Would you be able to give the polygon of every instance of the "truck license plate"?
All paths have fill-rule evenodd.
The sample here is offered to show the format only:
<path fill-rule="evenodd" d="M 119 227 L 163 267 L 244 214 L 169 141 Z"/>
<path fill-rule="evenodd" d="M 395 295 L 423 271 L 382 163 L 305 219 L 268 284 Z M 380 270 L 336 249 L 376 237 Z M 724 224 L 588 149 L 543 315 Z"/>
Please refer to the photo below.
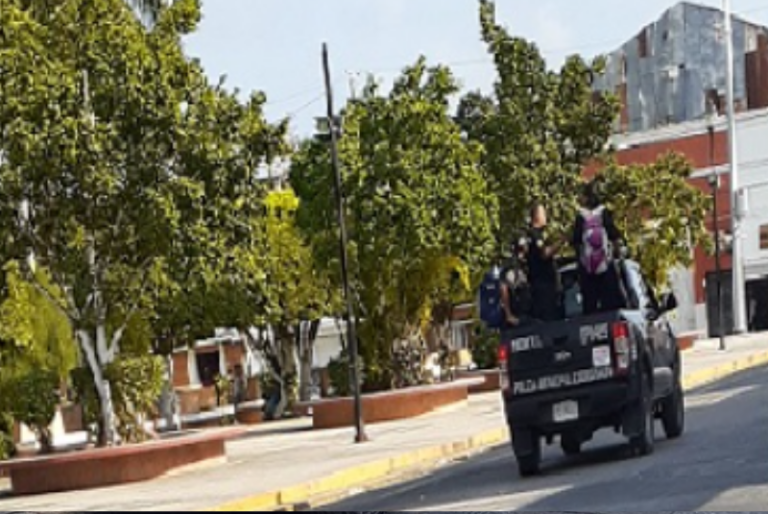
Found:
<path fill-rule="evenodd" d="M 553 418 L 555 423 L 562 423 L 577 420 L 579 419 L 579 406 L 578 402 L 572 401 L 567 401 L 553 405 Z"/>
<path fill-rule="evenodd" d="M 593 347 L 593 363 L 594 367 L 599 368 L 607 367 L 611 366 L 611 354 L 610 347 L 606 346 L 602 346 L 598 347 Z"/>

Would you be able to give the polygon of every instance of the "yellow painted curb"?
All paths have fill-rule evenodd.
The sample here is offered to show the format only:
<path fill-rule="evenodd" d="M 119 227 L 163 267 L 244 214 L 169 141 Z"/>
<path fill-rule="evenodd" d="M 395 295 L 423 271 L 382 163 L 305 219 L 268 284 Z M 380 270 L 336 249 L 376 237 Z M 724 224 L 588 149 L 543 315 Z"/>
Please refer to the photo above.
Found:
<path fill-rule="evenodd" d="M 724 365 L 717 366 L 713 368 L 702 370 L 686 375 L 683 380 L 683 386 L 685 390 L 688 390 L 716 382 L 731 375 L 757 367 L 768 364 L 768 352 L 764 352 L 740 359 Z"/>
<path fill-rule="evenodd" d="M 207 511 L 212 512 L 243 512 L 271 510 L 308 502 L 312 498 L 362 486 L 384 478 L 396 472 L 432 464 L 465 455 L 507 441 L 507 431 L 503 429 L 496 429 L 462 441 L 420 449 L 391 458 L 340 471 L 326 478 L 277 491 L 230 503 Z"/>
<path fill-rule="evenodd" d="M 279 497 L 281 493 L 275 492 L 265 493 L 260 495 L 230 503 L 208 510 L 208 512 L 237 512 L 264 511 L 273 510 L 280 506 Z"/>
<path fill-rule="evenodd" d="M 245 499 L 207 510 L 209 512 L 248 512 L 273 510 L 281 508 L 290 510 L 294 505 L 309 502 L 312 498 L 364 486 L 387 477 L 396 472 L 437 463 L 442 460 L 449 460 L 504 443 L 509 440 L 508 428 L 499 428 L 476 435 L 465 440 L 416 450 L 395 457 L 342 470 L 326 478 Z M 731 363 L 703 370 L 686 375 L 683 380 L 683 389 L 688 390 L 712 383 L 742 371 L 768 364 L 768 351 L 737 360 Z"/>

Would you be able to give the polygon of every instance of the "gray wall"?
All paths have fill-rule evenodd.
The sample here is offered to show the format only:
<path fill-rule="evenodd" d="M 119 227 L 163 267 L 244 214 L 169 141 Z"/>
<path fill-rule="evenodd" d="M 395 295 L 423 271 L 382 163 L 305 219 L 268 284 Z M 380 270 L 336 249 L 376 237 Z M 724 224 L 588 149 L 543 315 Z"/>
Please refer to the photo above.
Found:
<path fill-rule="evenodd" d="M 705 116 L 707 90 L 716 89 L 724 97 L 726 81 L 725 49 L 722 40 L 724 15 L 722 11 L 712 8 L 685 3 L 680 3 L 663 14 L 659 20 L 645 28 L 648 52 L 646 56 L 641 58 L 639 36 L 634 37 L 619 49 L 608 55 L 608 72 L 596 82 L 595 90 L 615 92 L 621 84 L 627 83 L 628 132 L 644 131 L 667 125 L 700 119 Z M 757 34 L 768 34 L 768 29 L 734 18 L 735 101 L 746 105 L 746 53 L 753 51 Z"/>

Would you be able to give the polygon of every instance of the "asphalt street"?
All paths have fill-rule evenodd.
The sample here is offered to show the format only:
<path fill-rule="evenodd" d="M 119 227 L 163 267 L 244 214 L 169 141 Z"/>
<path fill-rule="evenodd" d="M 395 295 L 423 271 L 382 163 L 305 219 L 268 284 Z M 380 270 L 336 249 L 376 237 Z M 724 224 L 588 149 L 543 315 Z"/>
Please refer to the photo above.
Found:
<path fill-rule="evenodd" d="M 610 432 L 601 432 L 577 458 L 564 458 L 558 444 L 545 448 L 543 475 L 530 479 L 520 479 L 511 450 L 505 446 L 465 462 L 441 469 L 426 477 L 404 484 L 354 497 L 340 503 L 324 507 L 322 511 L 506 511 L 517 510 L 545 512 L 617 512 L 765 511 L 768 506 L 768 368 L 761 368 L 731 378 L 717 384 L 687 393 L 687 429 L 683 437 L 676 441 L 665 441 L 661 427 L 657 430 L 657 445 L 654 455 L 636 459 L 627 458 L 624 439 Z"/>

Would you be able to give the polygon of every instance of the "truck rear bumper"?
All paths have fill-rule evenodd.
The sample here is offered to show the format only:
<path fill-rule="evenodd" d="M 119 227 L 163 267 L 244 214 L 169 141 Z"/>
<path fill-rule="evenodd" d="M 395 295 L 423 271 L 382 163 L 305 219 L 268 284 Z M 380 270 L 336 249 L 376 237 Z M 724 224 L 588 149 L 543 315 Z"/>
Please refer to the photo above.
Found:
<path fill-rule="evenodd" d="M 598 384 L 530 396 L 510 397 L 508 393 L 503 394 L 507 421 L 511 429 L 534 430 L 543 435 L 551 435 L 574 431 L 586 425 L 588 429 L 595 429 L 613 417 L 620 418 L 627 405 L 631 404 L 630 388 L 627 383 L 610 382 L 612 383 Z M 574 402 L 578 404 L 578 418 L 565 421 L 555 420 L 555 406 L 564 402 Z"/>

